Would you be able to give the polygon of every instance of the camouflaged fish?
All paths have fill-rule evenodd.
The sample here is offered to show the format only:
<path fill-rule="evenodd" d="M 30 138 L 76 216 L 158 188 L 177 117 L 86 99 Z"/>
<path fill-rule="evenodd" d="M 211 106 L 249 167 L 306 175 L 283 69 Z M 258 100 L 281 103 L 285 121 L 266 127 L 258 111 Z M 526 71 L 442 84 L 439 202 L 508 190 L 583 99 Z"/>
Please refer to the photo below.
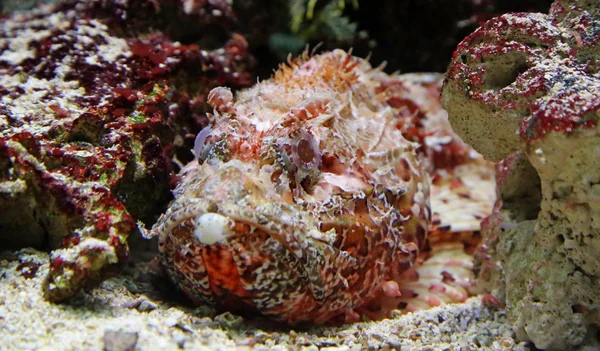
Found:
<path fill-rule="evenodd" d="M 148 235 L 158 235 L 160 258 L 170 277 L 194 302 L 219 306 L 231 310 L 256 311 L 263 315 L 290 323 L 354 322 L 364 317 L 378 319 L 397 308 L 409 310 L 466 299 L 472 261 L 464 249 L 478 229 L 480 220 L 490 212 L 494 199 L 493 169 L 453 134 L 437 99 L 439 80 L 428 81 L 417 76 L 404 80 L 386 75 L 366 61 L 337 50 L 323 55 L 301 57 L 280 68 L 272 78 L 238 94 L 235 100 L 228 88 L 215 88 L 207 98 L 214 109 L 210 124 L 197 135 L 194 151 L 196 159 L 183 168 L 173 202 Z"/>

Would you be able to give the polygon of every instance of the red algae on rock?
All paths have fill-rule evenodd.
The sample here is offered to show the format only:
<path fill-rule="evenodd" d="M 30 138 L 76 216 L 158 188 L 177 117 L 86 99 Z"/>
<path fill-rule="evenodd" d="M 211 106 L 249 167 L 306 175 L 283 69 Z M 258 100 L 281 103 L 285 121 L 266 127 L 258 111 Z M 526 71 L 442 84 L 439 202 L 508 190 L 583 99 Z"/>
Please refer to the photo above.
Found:
<path fill-rule="evenodd" d="M 600 248 L 600 205 L 599 201 L 600 165 L 600 69 L 600 8 L 596 0 L 563 1 L 557 0 L 552 6 L 549 14 L 507 14 L 489 21 L 468 37 L 458 46 L 448 70 L 442 97 L 454 130 L 490 160 L 499 161 L 499 190 L 502 200 L 497 204 L 495 213 L 484 224 L 485 240 L 481 251 L 480 282 L 506 302 L 509 317 L 520 339 L 533 341 L 537 347 L 544 349 L 570 349 L 579 345 L 591 345 L 598 342 L 595 331 L 600 323 L 598 316 L 600 264 L 597 253 Z"/>
<path fill-rule="evenodd" d="M 455 52 L 447 73 L 446 96 L 452 94 L 454 103 L 446 105 L 451 109 L 459 106 L 458 97 L 463 95 L 466 103 L 472 101 L 472 108 L 478 108 L 471 114 L 479 114 L 481 108 L 497 117 L 486 120 L 490 123 L 507 123 L 519 133 L 501 136 L 507 142 L 498 143 L 493 146 L 501 150 L 515 151 L 519 138 L 530 141 L 540 138 L 552 131 L 561 131 L 568 134 L 579 128 L 596 128 L 600 106 L 597 50 L 600 40 L 596 31 L 597 21 L 593 1 L 583 4 L 571 4 L 567 2 L 556 2 L 553 6 L 550 15 L 517 13 L 504 15 L 490 20 L 460 43 Z M 477 123 L 477 118 L 468 118 L 464 112 L 454 119 L 454 128 L 471 143 L 482 148 L 490 147 L 469 133 L 472 128 L 471 123 Z M 485 137 L 496 132 L 495 128 L 490 128 Z M 492 160 L 502 159 L 494 156 Z"/>
<path fill-rule="evenodd" d="M 56 5 L 44 6 L 27 13 L 10 15 L 1 20 L 0 55 L 0 197 L 2 247 L 32 246 L 52 249 L 50 270 L 44 285 L 45 296 L 53 301 L 68 298 L 84 286 L 93 286 L 117 272 L 128 256 L 127 236 L 135 230 L 135 219 L 149 220 L 169 201 L 172 182 L 171 160 L 178 146 L 191 145 L 194 133 L 202 127 L 205 92 L 218 85 L 242 86 L 247 83 L 245 41 L 238 35 L 221 49 L 205 52 L 195 45 L 181 45 L 157 34 L 146 39 L 125 39 L 117 37 L 102 21 L 90 17 L 81 9 L 92 2 L 71 3 L 62 2 Z M 198 66 L 203 69 L 183 74 L 187 66 Z M 191 101 L 194 95 L 199 102 Z"/>

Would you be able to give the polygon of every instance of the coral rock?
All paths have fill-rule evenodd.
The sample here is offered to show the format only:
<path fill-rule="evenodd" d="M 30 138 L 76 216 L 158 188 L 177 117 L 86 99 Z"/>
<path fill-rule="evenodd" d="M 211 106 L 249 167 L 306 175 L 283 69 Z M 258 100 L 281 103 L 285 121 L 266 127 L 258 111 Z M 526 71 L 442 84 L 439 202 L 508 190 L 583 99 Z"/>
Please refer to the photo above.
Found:
<path fill-rule="evenodd" d="M 600 245 L 600 205 L 599 201 L 600 165 L 600 128 L 597 123 L 600 116 L 600 11 L 597 1 L 558 1 L 553 4 L 549 14 L 521 13 L 507 14 L 488 21 L 459 45 L 448 68 L 442 98 L 455 131 L 491 161 L 499 161 L 509 157 L 500 164 L 501 193 L 505 206 L 486 222 L 487 262 L 482 262 L 481 279 L 490 283 L 493 277 L 500 278 L 501 284 L 495 287 L 500 295 L 505 297 L 510 319 L 522 340 L 531 340 L 540 348 L 566 349 L 582 343 L 586 337 L 595 337 L 591 326 L 600 324 L 599 303 L 600 262 L 597 255 Z M 514 216 L 515 195 L 528 204 L 521 208 L 522 216 Z"/>
<path fill-rule="evenodd" d="M 44 287 L 46 298 L 59 301 L 72 295 L 82 287 L 95 285 L 116 272 L 128 256 L 127 236 L 135 230 L 135 219 L 151 220 L 169 202 L 172 179 L 171 161 L 177 146 L 192 145 L 194 134 L 201 128 L 206 95 L 212 87 L 223 84 L 237 86 L 246 84 L 248 73 L 243 71 L 247 57 L 245 40 L 239 36 L 232 38 L 225 47 L 212 51 L 203 51 L 196 45 L 181 45 L 159 34 L 142 39 L 116 37 L 102 21 L 87 17 L 81 3 L 72 6 L 66 3 L 42 7 L 27 13 L 10 15 L 1 20 L 0 39 L 0 181 L 0 232 L 2 247 L 17 248 L 27 246 L 55 249 L 51 255 L 51 268 Z M 200 68 L 183 73 L 188 66 Z"/>

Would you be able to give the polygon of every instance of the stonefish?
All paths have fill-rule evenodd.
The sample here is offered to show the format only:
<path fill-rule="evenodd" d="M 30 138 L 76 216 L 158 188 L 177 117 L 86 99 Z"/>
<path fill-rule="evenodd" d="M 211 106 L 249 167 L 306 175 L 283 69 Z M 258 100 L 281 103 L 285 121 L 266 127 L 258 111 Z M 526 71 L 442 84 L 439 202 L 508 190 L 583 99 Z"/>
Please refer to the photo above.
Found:
<path fill-rule="evenodd" d="M 466 299 L 472 261 L 464 251 L 472 241 L 481 219 L 490 212 L 494 199 L 494 180 L 492 168 L 453 134 L 437 101 L 438 83 L 389 76 L 365 61 L 338 50 L 313 57 L 305 55 L 282 66 L 272 78 L 240 93 L 235 100 L 228 88 L 215 88 L 207 97 L 214 110 L 210 124 L 197 135 L 194 151 L 196 159 L 182 169 L 173 202 L 147 235 L 158 235 L 161 262 L 174 282 L 196 303 L 217 305 L 232 310 L 252 311 L 290 323 L 353 322 L 365 317 L 382 318 L 395 308 L 413 309 Z"/>

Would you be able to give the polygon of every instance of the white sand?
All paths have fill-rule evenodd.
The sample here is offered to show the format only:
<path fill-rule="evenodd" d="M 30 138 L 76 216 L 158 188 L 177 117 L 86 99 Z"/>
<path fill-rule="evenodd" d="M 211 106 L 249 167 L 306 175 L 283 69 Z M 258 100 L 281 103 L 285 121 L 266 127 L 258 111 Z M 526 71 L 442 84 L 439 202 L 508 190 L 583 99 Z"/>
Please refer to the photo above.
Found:
<path fill-rule="evenodd" d="M 503 311 L 495 311 L 482 307 L 479 297 L 470 298 L 465 304 L 449 305 L 412 314 L 395 316 L 391 319 L 376 322 L 360 323 L 333 328 L 321 327 L 308 330 L 294 330 L 274 326 L 262 321 L 251 321 L 228 313 L 217 315 L 209 308 L 194 308 L 183 301 L 176 302 L 161 300 L 161 293 L 148 280 L 149 264 L 141 263 L 131 265 L 118 277 L 108 280 L 95 290 L 80 294 L 67 304 L 55 304 L 45 301 L 41 294 L 40 285 L 48 269 L 48 255 L 32 250 L 23 250 L 0 256 L 0 350 L 177 350 L 432 350 L 530 350 L 525 344 L 516 343 Z M 42 264 L 32 278 L 25 278 L 29 269 L 23 262 L 30 262 L 32 266 Z"/>

